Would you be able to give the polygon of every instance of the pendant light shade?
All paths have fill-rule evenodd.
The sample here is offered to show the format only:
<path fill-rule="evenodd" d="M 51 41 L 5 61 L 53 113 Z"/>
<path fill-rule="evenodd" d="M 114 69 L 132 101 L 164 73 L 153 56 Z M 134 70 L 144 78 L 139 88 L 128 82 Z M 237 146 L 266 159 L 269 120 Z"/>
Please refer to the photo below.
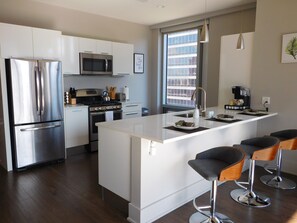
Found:
<path fill-rule="evenodd" d="M 241 50 L 245 49 L 244 38 L 243 40 L 242 29 L 242 10 L 240 13 L 240 32 L 237 43 L 236 48 L 237 50 Z"/>
<path fill-rule="evenodd" d="M 236 48 L 237 50 L 241 50 L 245 49 L 245 46 L 243 37 L 242 33 L 240 33 L 238 39 Z"/>
<path fill-rule="evenodd" d="M 208 43 L 209 41 L 209 32 L 206 19 L 205 18 L 201 33 L 200 43 Z M 207 0 L 205 0 L 205 14 L 206 12 L 207 5 Z"/>
<path fill-rule="evenodd" d="M 209 32 L 206 20 L 205 18 L 204 22 L 204 26 L 203 24 L 201 35 L 200 42 L 203 43 L 208 43 L 209 41 Z"/>

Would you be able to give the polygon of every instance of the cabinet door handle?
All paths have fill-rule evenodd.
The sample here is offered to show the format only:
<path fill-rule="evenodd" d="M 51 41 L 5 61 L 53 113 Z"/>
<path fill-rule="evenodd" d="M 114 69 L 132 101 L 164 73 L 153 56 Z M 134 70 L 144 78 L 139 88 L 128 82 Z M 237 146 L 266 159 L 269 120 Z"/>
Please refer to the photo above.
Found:
<path fill-rule="evenodd" d="M 133 113 L 127 113 L 124 115 L 137 115 L 139 113 L 135 112 Z"/>
<path fill-rule="evenodd" d="M 126 105 L 126 107 L 137 107 L 139 105 Z"/>

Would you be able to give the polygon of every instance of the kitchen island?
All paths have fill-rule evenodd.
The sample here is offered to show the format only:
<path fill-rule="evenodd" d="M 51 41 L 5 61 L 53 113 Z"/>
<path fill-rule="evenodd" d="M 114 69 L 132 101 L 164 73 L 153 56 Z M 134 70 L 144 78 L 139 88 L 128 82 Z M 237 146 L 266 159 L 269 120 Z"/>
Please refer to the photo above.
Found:
<path fill-rule="evenodd" d="M 262 119 L 271 118 L 277 115 L 276 113 L 271 113 L 261 116 L 254 116 L 238 114 L 238 111 L 229 111 L 217 108 L 207 108 L 217 114 L 226 114 L 233 115 L 238 121 L 228 123 L 214 120 L 208 120 L 208 118 L 200 118 L 201 131 L 180 131 L 174 128 L 167 129 L 179 120 L 192 121 L 192 118 L 184 118 L 177 115 L 188 113 L 187 111 L 149 116 L 124 120 L 120 120 L 109 122 L 97 123 L 99 140 L 98 158 L 99 166 L 99 185 L 111 191 L 129 202 L 129 213 L 128 220 L 131 222 L 151 222 L 188 202 L 194 198 L 210 190 L 212 184 L 205 180 L 189 167 L 187 163 L 189 159 L 194 159 L 196 154 L 216 146 L 229 146 L 239 142 L 244 139 L 257 136 L 257 123 Z"/>

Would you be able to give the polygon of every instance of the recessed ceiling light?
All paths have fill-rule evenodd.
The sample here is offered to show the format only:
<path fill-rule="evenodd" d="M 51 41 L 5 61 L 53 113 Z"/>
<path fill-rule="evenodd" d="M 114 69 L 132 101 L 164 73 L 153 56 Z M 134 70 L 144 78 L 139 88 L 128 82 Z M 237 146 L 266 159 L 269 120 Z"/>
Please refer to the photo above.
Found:
<path fill-rule="evenodd" d="M 160 8 L 165 8 L 167 6 L 163 5 L 158 5 L 155 7 Z"/>

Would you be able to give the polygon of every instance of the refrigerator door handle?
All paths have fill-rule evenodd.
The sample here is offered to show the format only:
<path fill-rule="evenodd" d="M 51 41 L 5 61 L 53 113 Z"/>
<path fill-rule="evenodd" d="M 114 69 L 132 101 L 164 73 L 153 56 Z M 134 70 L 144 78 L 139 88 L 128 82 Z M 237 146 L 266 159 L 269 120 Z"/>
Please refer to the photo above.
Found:
<path fill-rule="evenodd" d="M 105 59 L 105 71 L 109 70 L 108 69 L 108 61 L 109 60 Z"/>
<path fill-rule="evenodd" d="M 40 99 L 40 85 L 39 72 L 38 67 L 35 67 L 34 70 L 35 75 L 36 89 L 36 93 L 37 109 L 37 114 L 40 115 L 40 108 L 41 104 Z"/>
<path fill-rule="evenodd" d="M 40 83 L 41 81 L 41 115 L 43 115 L 44 114 L 45 100 L 44 84 L 44 79 L 43 70 L 42 72 L 40 65 L 39 68 L 40 78 L 41 76 L 40 80 L 41 79 Z"/>
<path fill-rule="evenodd" d="M 54 128 L 61 127 L 61 125 L 60 124 L 56 124 L 56 125 L 45 126 L 41 127 L 37 127 L 29 128 L 21 129 L 19 130 L 24 132 L 25 131 L 36 131 L 46 129 Z"/>

